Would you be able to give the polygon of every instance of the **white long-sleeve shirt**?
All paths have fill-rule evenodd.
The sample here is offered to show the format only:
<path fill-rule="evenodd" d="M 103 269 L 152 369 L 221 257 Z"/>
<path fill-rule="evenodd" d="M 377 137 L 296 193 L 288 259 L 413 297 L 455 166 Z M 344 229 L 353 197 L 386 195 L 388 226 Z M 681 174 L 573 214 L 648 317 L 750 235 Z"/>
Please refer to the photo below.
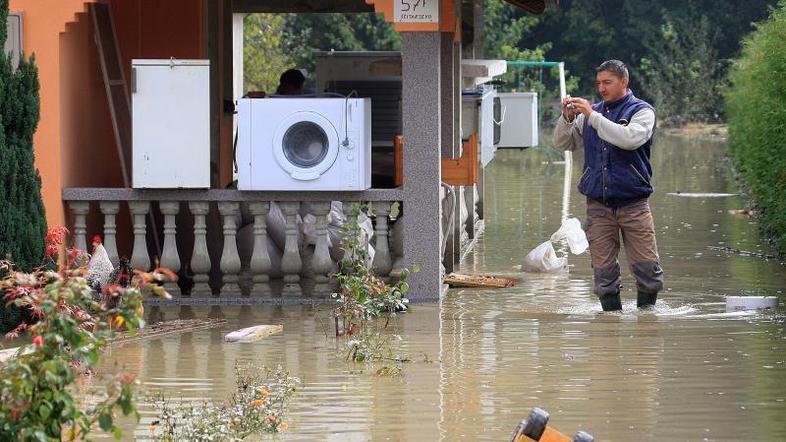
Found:
<path fill-rule="evenodd" d="M 598 111 L 593 111 L 589 116 L 589 124 L 597 131 L 600 138 L 620 148 L 627 150 L 635 150 L 645 143 L 652 136 L 655 124 L 655 112 L 649 108 L 644 108 L 635 113 L 627 125 L 622 125 L 605 118 Z M 555 148 L 573 151 L 583 148 L 583 128 L 585 116 L 579 113 L 572 122 L 568 122 L 562 114 L 559 118 L 554 133 L 553 141 Z"/>

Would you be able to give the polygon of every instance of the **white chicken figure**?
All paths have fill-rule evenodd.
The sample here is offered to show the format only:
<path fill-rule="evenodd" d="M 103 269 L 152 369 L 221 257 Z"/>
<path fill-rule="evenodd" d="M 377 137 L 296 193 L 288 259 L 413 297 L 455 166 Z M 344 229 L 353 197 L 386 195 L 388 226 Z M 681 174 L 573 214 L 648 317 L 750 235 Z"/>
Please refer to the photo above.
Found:
<path fill-rule="evenodd" d="M 85 277 L 88 282 L 94 289 L 99 290 L 110 282 L 114 269 L 110 259 L 103 245 L 99 235 L 95 235 L 92 242 L 93 248 L 93 252 L 87 266 L 87 272 Z"/>

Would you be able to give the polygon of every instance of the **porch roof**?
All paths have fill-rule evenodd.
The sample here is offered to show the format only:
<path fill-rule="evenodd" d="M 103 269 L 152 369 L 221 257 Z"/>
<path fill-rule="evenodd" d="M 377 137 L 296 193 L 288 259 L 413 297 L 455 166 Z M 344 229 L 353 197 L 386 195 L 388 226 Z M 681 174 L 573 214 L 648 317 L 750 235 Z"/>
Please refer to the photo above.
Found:
<path fill-rule="evenodd" d="M 374 5 L 362 0 L 241 0 L 233 0 L 233 11 L 251 13 L 259 12 L 270 13 L 316 13 L 339 12 L 374 12 Z M 509 3 L 533 14 L 543 14 L 545 6 L 549 2 L 557 4 L 560 0 L 504 0 Z"/>

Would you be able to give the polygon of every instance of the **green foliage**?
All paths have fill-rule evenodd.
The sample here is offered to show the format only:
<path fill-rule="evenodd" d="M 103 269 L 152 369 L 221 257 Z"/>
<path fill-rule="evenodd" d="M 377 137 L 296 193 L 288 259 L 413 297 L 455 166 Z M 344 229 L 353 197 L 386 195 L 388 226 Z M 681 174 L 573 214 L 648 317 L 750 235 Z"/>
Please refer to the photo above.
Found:
<path fill-rule="evenodd" d="M 20 57 L 19 68 L 14 72 L 10 56 L 2 53 L 0 57 L 0 259 L 13 259 L 20 268 L 29 271 L 42 259 L 44 249 L 43 240 L 46 229 L 46 222 L 40 190 L 41 180 L 35 167 L 32 140 L 39 118 L 39 86 L 36 66 L 33 58 Z M 0 332 L 6 332 L 25 319 L 20 309 L 0 303 Z M 7 36 L 5 27 L 8 11 L 8 0 L 0 0 L 0 21 L 2 28 L 0 35 L 0 45 L 4 44 Z"/>
<path fill-rule="evenodd" d="M 94 399 L 89 407 L 82 407 L 71 391 L 82 373 L 92 372 L 97 365 L 102 351 L 112 339 L 116 328 L 124 328 L 132 333 L 143 324 L 143 295 L 150 293 L 168 296 L 156 283 L 162 279 L 162 275 L 140 273 L 130 288 L 107 286 L 99 298 L 83 276 L 87 270 L 83 267 L 65 266 L 58 271 L 38 269 L 31 273 L 17 271 L 9 261 L 3 261 L 0 268 L 7 274 L 0 282 L 4 300 L 20 308 L 30 310 L 37 321 L 33 325 L 23 324 L 8 335 L 13 337 L 25 332 L 33 343 L 22 346 L 16 355 L 0 366 L 0 440 L 85 440 L 94 425 L 120 438 L 121 433 L 114 420 L 117 410 L 124 415 L 136 414 L 133 398 L 133 377 L 124 373 L 114 376 L 108 383 L 102 395 Z M 69 263 L 75 262 L 76 253 L 69 253 Z"/>
<path fill-rule="evenodd" d="M 734 63 L 730 75 L 731 84 L 726 93 L 729 128 L 729 146 L 740 172 L 761 212 L 761 227 L 774 237 L 776 244 L 781 252 L 786 252 L 786 158 L 783 154 L 786 143 L 786 47 L 786 1 L 782 0 L 768 21 L 758 26 L 755 32 L 745 40 L 741 58 Z"/>
<path fill-rule="evenodd" d="M 594 68 L 604 60 L 614 58 L 627 62 L 631 72 L 631 88 L 641 97 L 656 101 L 657 90 L 650 96 L 641 88 L 645 65 L 641 62 L 648 59 L 652 69 L 649 73 L 652 79 L 653 70 L 666 70 L 666 78 L 675 71 L 709 79 L 712 84 L 705 85 L 702 95 L 706 96 L 722 87 L 728 66 L 728 60 L 737 56 L 742 38 L 753 29 L 753 23 L 766 18 L 769 6 L 774 5 L 778 0 L 752 0 L 744 2 L 718 2 L 714 0 L 666 0 L 655 2 L 647 0 L 561 0 L 558 7 L 550 7 L 526 36 L 528 42 L 551 42 L 552 46 L 546 54 L 548 59 L 565 62 L 567 68 L 581 77 L 577 94 L 587 96 L 596 95 Z M 678 31 L 680 38 L 709 39 L 697 42 L 710 50 L 704 52 L 688 47 L 683 43 L 663 42 L 664 28 Z M 673 85 L 661 85 L 660 90 L 675 96 L 691 96 L 696 81 L 681 81 Z M 672 66 L 667 54 L 677 48 L 682 55 L 695 56 L 704 68 L 697 68 L 683 62 L 681 66 Z M 710 111 L 702 110 L 696 112 L 717 113 L 722 108 L 708 106 Z M 669 113 L 659 111 L 659 117 L 680 117 Z M 718 105 L 717 94 L 712 103 Z M 688 36 L 692 31 L 699 35 Z"/>
<path fill-rule="evenodd" d="M 291 54 L 297 67 L 314 72 L 315 52 L 332 50 L 341 51 L 369 51 L 400 50 L 401 44 L 400 34 L 396 32 L 390 24 L 386 22 L 381 14 L 369 13 L 354 14 L 325 13 L 321 14 L 289 14 L 285 16 L 284 39 L 287 43 L 287 53 Z"/>
<path fill-rule="evenodd" d="M 244 20 L 244 86 L 246 91 L 265 91 L 272 94 L 277 88 L 281 73 L 294 65 L 293 59 L 286 49 L 284 42 L 284 22 L 282 16 L 271 14 L 248 14 Z"/>
<path fill-rule="evenodd" d="M 661 31 L 661 37 L 650 44 L 648 56 L 641 59 L 640 65 L 642 90 L 651 97 L 659 113 L 666 116 L 666 123 L 679 124 L 688 121 L 718 121 L 723 113 L 722 88 L 724 84 L 723 63 L 719 62 L 714 48 L 715 32 L 711 29 L 708 17 L 696 11 L 694 20 L 690 17 L 666 15 Z"/>
<path fill-rule="evenodd" d="M 344 51 L 386 50 L 400 50 L 400 36 L 380 15 L 372 13 L 358 14 L 251 14 L 245 17 L 244 67 L 245 91 L 265 91 L 272 94 L 277 88 L 280 74 L 290 68 L 304 69 L 313 73 L 315 66 L 315 54 L 319 51 L 337 50 Z"/>
<path fill-rule="evenodd" d="M 409 288 L 406 278 L 409 272 L 405 269 L 396 283 L 391 286 L 371 272 L 367 251 L 367 238 L 357 222 L 358 217 L 363 207 L 355 203 L 342 228 L 342 248 L 345 254 L 339 262 L 339 270 L 334 276 L 338 279 L 339 287 L 338 292 L 333 295 L 337 300 L 337 306 L 334 311 L 335 315 L 341 322 L 341 328 L 347 336 L 368 331 L 370 319 L 384 317 L 388 320 L 396 315 L 397 311 L 405 311 L 409 300 L 404 297 Z"/>
<path fill-rule="evenodd" d="M 175 404 L 160 396 L 153 398 L 153 402 L 158 410 L 157 420 L 149 427 L 152 439 L 166 442 L 189 441 L 241 441 L 253 435 L 280 432 L 287 429 L 288 425 L 284 420 L 287 406 L 300 383 L 298 378 L 292 377 L 279 366 L 276 370 L 250 365 L 236 365 L 236 390 L 227 403 L 220 405 L 205 403 L 197 405 L 186 403 Z"/>

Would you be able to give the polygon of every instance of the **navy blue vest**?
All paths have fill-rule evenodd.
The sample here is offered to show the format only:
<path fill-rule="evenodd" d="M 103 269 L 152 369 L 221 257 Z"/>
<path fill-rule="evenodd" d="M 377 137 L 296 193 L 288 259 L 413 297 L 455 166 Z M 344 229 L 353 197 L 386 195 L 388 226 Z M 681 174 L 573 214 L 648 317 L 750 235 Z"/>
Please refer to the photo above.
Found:
<path fill-rule="evenodd" d="M 581 193 L 612 208 L 622 207 L 636 200 L 648 197 L 654 191 L 651 181 L 653 175 L 650 161 L 652 137 L 635 150 L 625 150 L 601 139 L 596 130 L 589 125 L 589 118 L 584 119 L 583 136 L 585 159 L 583 172 L 578 187 Z M 626 96 L 612 103 L 599 102 L 592 106 L 593 110 L 599 113 L 605 118 L 620 124 L 627 124 L 637 112 L 645 108 L 655 109 L 649 104 L 637 98 L 629 90 Z"/>

